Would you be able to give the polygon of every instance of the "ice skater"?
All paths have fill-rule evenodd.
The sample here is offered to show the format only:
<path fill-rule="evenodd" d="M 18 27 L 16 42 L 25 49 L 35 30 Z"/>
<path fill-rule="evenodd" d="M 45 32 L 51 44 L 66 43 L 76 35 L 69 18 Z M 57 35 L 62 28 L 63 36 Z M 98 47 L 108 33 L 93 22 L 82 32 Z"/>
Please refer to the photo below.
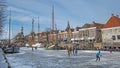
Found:
<path fill-rule="evenodd" d="M 72 52 L 71 46 L 70 48 L 68 46 L 66 49 L 69 57 L 71 54 L 71 50 Z"/>
<path fill-rule="evenodd" d="M 39 47 L 35 46 L 35 50 L 37 50 L 37 48 Z"/>
<path fill-rule="evenodd" d="M 111 54 L 113 50 L 111 49 L 113 48 L 110 48 L 110 52 Z"/>
<path fill-rule="evenodd" d="M 74 53 L 75 49 L 75 47 L 73 47 L 72 52 L 73 50 L 73 55 L 75 55 L 75 51 Z"/>
<path fill-rule="evenodd" d="M 75 55 L 76 57 L 78 52 L 77 48 L 77 46 L 74 51 Z"/>
<path fill-rule="evenodd" d="M 34 51 L 33 46 L 32 47 L 32 51 Z"/>
<path fill-rule="evenodd" d="M 101 53 L 99 52 L 97 53 L 96 54 L 96 62 L 99 61 L 100 61 Z"/>

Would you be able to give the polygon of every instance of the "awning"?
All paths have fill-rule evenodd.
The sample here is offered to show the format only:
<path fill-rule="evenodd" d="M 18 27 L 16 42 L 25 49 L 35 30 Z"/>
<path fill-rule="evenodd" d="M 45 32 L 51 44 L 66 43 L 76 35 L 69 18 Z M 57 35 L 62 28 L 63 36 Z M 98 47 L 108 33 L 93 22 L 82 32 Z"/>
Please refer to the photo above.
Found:
<path fill-rule="evenodd" d="M 84 38 L 80 38 L 80 40 L 84 40 Z"/>
<path fill-rule="evenodd" d="M 71 41 L 76 40 L 80 40 L 80 38 L 72 38 Z"/>
<path fill-rule="evenodd" d="M 89 41 L 91 38 L 92 40 L 96 38 L 94 37 L 88 37 Z"/>

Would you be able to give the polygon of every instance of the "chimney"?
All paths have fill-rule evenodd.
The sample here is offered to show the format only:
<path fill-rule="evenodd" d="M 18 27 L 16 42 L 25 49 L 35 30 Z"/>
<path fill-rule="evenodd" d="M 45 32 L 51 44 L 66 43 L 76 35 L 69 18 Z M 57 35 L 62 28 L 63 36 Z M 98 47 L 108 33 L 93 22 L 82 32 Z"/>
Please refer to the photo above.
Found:
<path fill-rule="evenodd" d="M 95 23 L 95 21 L 92 22 Z"/>
<path fill-rule="evenodd" d="M 113 16 L 114 16 L 113 12 L 112 15 Z"/>

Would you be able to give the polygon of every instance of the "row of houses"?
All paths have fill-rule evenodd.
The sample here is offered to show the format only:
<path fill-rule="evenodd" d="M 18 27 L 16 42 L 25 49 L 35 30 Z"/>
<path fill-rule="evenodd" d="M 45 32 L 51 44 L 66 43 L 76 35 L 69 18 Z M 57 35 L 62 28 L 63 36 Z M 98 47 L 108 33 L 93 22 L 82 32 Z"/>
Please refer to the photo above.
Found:
<path fill-rule="evenodd" d="M 51 31 L 43 32 L 40 33 L 35 35 L 34 36 L 35 41 L 43 42 L 46 43 L 46 42 L 49 43 L 57 42 L 58 43 L 64 42 L 75 43 L 80 44 L 78 45 L 82 48 L 107 48 L 112 47 L 116 49 L 118 49 L 119 48 L 120 50 L 120 44 L 119 46 L 120 42 L 120 19 L 118 15 L 116 15 L 112 14 L 112 15 L 108 21 L 104 24 L 102 24 L 95 22 L 88 24 L 88 23 L 84 25 L 81 27 L 76 27 L 76 30 L 70 27 L 69 20 L 66 28 L 64 31 L 58 30 L 54 30 L 54 34 L 51 34 L 53 33 Z M 31 40 L 32 39 L 31 35 L 27 35 L 29 36 L 26 36 L 27 40 Z M 52 40 L 53 36 L 54 35 L 54 41 L 53 38 Z"/>

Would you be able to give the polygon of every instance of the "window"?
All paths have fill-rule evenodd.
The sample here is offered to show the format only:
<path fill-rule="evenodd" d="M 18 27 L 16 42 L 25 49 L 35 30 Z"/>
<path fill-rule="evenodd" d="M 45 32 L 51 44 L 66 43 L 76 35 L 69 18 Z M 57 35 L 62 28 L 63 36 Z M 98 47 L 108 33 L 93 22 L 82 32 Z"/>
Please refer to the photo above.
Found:
<path fill-rule="evenodd" d="M 120 33 L 120 28 L 118 30 Z"/>
<path fill-rule="evenodd" d="M 120 35 L 117 35 L 117 39 L 120 39 Z"/>
<path fill-rule="evenodd" d="M 83 31 L 83 36 L 85 36 L 85 31 Z"/>
<path fill-rule="evenodd" d="M 117 32 L 117 29 L 115 29 L 115 32 Z"/>
<path fill-rule="evenodd" d="M 116 37 L 114 36 L 112 36 L 112 40 L 116 40 Z"/>

